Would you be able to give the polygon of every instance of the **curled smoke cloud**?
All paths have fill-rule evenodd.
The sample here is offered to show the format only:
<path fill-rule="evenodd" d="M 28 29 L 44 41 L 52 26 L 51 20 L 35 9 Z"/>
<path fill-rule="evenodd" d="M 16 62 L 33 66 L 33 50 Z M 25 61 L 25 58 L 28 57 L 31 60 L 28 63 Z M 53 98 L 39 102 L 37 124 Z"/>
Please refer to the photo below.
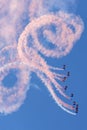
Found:
<path fill-rule="evenodd" d="M 18 110 L 23 103 L 26 97 L 27 91 L 28 91 L 31 84 L 29 81 L 30 81 L 32 71 L 33 73 L 34 71 L 47 88 L 50 93 L 57 104 L 60 107 L 65 111 L 71 114 L 75 115 L 76 113 L 76 109 L 77 108 L 73 107 L 72 102 L 70 96 L 66 95 L 62 86 L 57 82 L 59 81 L 64 82 L 67 77 L 65 74 L 61 74 L 57 71 L 61 71 L 64 73 L 63 69 L 62 68 L 54 67 L 50 65 L 47 64 L 46 60 L 42 57 L 41 53 L 46 56 L 48 57 L 59 58 L 68 54 L 71 50 L 74 44 L 79 40 L 84 29 L 84 25 L 82 19 L 74 14 L 68 12 L 69 3 L 70 4 L 74 4 L 74 2 L 67 0 L 65 1 L 67 2 L 56 0 L 52 1 L 50 0 L 46 1 L 40 0 L 21 0 L 21 2 L 17 0 L 10 0 L 8 1 L 4 0 L 2 1 L 0 0 L 0 10 L 1 8 L 0 17 L 0 52 L 0 76 L 1 74 L 0 83 L 0 112 L 6 114 L 8 114 Z M 11 70 L 15 73 L 17 80 L 16 84 L 14 84 L 12 88 L 5 87 L 7 86 L 7 85 L 3 83 Z M 58 92 L 64 97 L 67 99 L 67 102 L 63 101 L 58 95 Z M 69 101 L 71 103 L 68 103 L 68 99 Z M 8 2 L 8 5 L 5 3 Z M 56 87 L 56 92 L 55 90 Z"/>

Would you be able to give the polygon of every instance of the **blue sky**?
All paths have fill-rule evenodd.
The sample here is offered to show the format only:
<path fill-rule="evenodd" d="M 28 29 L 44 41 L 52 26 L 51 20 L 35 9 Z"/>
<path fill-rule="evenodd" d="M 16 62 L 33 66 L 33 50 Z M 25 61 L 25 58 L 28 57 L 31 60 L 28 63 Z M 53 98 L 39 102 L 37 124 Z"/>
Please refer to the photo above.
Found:
<path fill-rule="evenodd" d="M 87 54 L 87 42 L 86 44 L 87 39 L 86 34 L 87 36 L 87 23 L 86 25 L 87 18 L 86 14 L 87 10 L 87 6 L 86 8 L 87 3 L 86 0 L 83 1 L 85 2 L 79 0 L 77 9 L 75 13 L 80 15 L 83 20 L 85 25 L 85 29 L 83 34 L 81 38 L 78 42 L 74 47 L 70 53 L 70 54 L 65 57 L 61 58 L 57 60 L 49 59 L 48 62 L 57 64 L 60 66 L 64 64 L 68 64 L 68 68 L 71 72 L 71 76 L 69 80 L 67 82 L 69 85 L 71 90 L 74 91 L 75 95 L 75 97 L 79 103 L 79 113 L 75 116 L 70 115 L 65 112 L 59 108 L 52 98 L 51 98 L 49 93 L 46 88 L 41 82 L 39 79 L 38 79 L 33 75 L 32 81 L 35 83 L 38 83 L 40 87 L 40 89 L 36 89 L 35 87 L 31 87 L 27 94 L 27 97 L 24 103 L 20 108 L 18 111 L 6 116 L 0 115 L 0 130 L 45 130 L 59 130 L 57 129 L 64 130 L 83 130 L 81 129 L 87 130 L 87 114 L 87 105 L 86 101 L 87 97 L 87 62 L 86 58 Z"/>

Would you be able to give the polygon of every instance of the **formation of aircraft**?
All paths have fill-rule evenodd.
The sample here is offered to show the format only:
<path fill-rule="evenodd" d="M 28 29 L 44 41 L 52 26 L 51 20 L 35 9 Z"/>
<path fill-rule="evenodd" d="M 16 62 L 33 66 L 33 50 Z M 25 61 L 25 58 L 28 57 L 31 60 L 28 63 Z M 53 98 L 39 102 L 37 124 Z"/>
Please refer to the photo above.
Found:
<path fill-rule="evenodd" d="M 78 113 L 79 105 L 75 102 L 77 101 L 73 101 L 73 108 L 75 108 L 75 112 Z M 64 79 L 62 80 L 63 82 L 68 78 L 66 77 L 70 76 L 70 71 L 68 71 L 66 76 L 62 78 Z M 72 92 L 70 96 L 71 97 L 71 101 L 74 96 L 74 94 Z M 69 86 L 64 86 L 64 91 L 66 91 L 68 87 Z M 66 69 L 66 65 L 63 65 L 63 69 L 65 70 Z"/>

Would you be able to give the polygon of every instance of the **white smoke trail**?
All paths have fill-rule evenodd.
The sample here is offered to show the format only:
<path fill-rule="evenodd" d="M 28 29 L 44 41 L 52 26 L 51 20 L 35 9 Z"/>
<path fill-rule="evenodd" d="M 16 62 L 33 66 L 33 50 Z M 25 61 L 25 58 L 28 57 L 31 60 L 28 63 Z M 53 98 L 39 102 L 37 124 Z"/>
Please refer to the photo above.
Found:
<path fill-rule="evenodd" d="M 69 13 L 69 7 L 76 4 L 75 0 L 42 0 L 20 0 L 22 1 L 16 0 L 0 0 L 0 49 L 2 48 L 1 52 L 0 53 L 0 112 L 6 114 L 11 113 L 19 109 L 19 108 L 24 101 L 28 89 L 27 84 L 29 83 L 30 77 L 30 70 L 32 73 L 32 71 L 36 73 L 46 86 L 51 94 L 53 98 L 60 107 L 65 111 L 71 114 L 75 115 L 72 105 L 67 104 L 60 99 L 56 94 L 54 91 L 53 86 L 59 91 L 59 93 L 68 99 L 68 96 L 63 92 L 62 87 L 56 80 L 57 79 L 61 80 L 62 76 L 60 79 L 60 74 L 52 73 L 51 69 L 57 70 L 61 70 L 58 68 L 52 67 L 48 65 L 47 64 L 47 63 L 41 56 L 38 52 L 39 52 L 48 57 L 54 57 L 59 58 L 59 57 L 67 55 L 71 50 L 75 42 L 80 39 L 82 33 L 84 29 L 84 25 L 82 19 L 78 16 L 74 15 L 73 13 Z M 19 81 L 17 83 L 13 88 L 9 89 L 5 88 L 2 83 L 2 80 L 6 75 L 11 68 L 16 68 L 20 71 L 19 75 L 17 75 Z M 56 47 L 51 50 L 47 48 L 45 48 L 39 40 L 38 35 L 39 29 L 43 27 L 45 27 L 42 33 L 44 37 Z M 56 33 L 52 32 L 52 30 L 47 28 L 47 25 L 52 25 L 53 23 L 56 27 Z M 26 18 L 26 16 L 29 23 L 26 26 L 24 30 L 23 26 Z M 33 39 L 33 43 L 31 46 L 31 41 L 26 39 L 31 35 Z M 23 28 L 23 32 L 21 34 L 21 32 Z M 26 46 L 30 44 L 30 47 Z M 6 46 L 3 49 L 2 46 Z M 5 54 L 7 51 L 8 55 Z M 6 45 L 9 44 L 9 46 Z"/>
<path fill-rule="evenodd" d="M 29 88 L 29 77 L 30 79 L 29 72 L 30 74 L 29 70 L 25 64 L 18 62 L 13 62 L 15 63 L 11 63 L 7 64 L 0 68 L 0 113 L 9 114 L 13 112 L 18 110 L 19 108 L 23 103 L 26 97 L 26 93 Z M 8 88 L 3 86 L 2 81 L 4 78 L 8 73 L 10 69 L 14 69 L 18 70 L 18 73 L 16 74 L 17 78 L 17 82 L 13 88 Z M 9 82 L 11 82 L 10 80 Z"/>

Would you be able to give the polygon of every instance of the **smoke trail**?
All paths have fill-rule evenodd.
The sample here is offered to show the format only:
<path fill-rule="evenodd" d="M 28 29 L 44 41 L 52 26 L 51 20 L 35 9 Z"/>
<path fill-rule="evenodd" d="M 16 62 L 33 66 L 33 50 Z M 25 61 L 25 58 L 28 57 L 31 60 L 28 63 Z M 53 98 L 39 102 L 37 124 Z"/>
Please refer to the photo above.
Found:
<path fill-rule="evenodd" d="M 17 62 L 13 62 L 15 63 L 11 63 L 7 64 L 0 68 L 0 113 L 8 114 L 13 112 L 19 109 L 19 108 L 23 103 L 26 97 L 26 93 L 29 88 L 28 83 L 29 85 L 29 69 L 27 69 L 26 65 L 22 64 L 24 63 Z M 17 75 L 17 80 L 15 85 L 13 87 L 9 88 L 8 88 L 2 84 L 4 83 L 2 82 L 6 75 L 8 75 L 8 72 L 11 70 L 17 70 L 16 77 Z M 10 82 L 12 82 L 12 81 L 8 81 L 10 85 Z"/>
<path fill-rule="evenodd" d="M 32 47 L 34 47 L 39 51 L 46 56 L 55 57 L 59 57 L 64 56 L 68 54 L 72 48 L 74 44 L 80 37 L 84 29 L 84 25 L 83 22 L 80 17 L 76 16 L 72 14 L 66 13 L 62 11 L 59 11 L 57 15 L 51 14 L 44 15 L 38 18 L 33 20 L 28 24 L 23 32 L 25 34 L 21 34 L 23 35 L 23 38 L 25 37 L 25 42 L 24 42 L 24 38 L 23 40 L 24 43 L 28 42 L 27 41 L 27 37 L 31 35 L 33 39 L 34 43 L 33 41 Z M 52 46 L 52 49 L 49 49 L 43 46 L 42 42 L 39 41 L 40 37 L 45 37 L 46 41 L 48 38 L 48 42 L 51 42 L 53 44 L 54 48 Z M 46 28 L 43 31 L 43 36 L 41 35 L 38 40 L 38 34 L 37 30 L 42 27 Z M 51 30 L 45 27 L 47 25 L 54 25 L 56 27 L 56 31 L 55 33 Z M 47 44 L 47 42 L 43 43 L 46 44 Z M 41 32 L 42 31 L 38 32 L 41 33 Z"/>
<path fill-rule="evenodd" d="M 68 54 L 72 48 L 74 44 L 80 37 L 83 31 L 84 26 L 82 21 L 79 17 L 72 14 L 66 13 L 63 11 L 59 11 L 57 15 L 51 14 L 47 14 L 36 18 L 32 18 L 36 15 L 32 7 L 31 13 L 32 15 L 31 14 L 32 19 L 30 23 L 26 26 L 24 30 L 20 36 L 18 43 L 18 48 L 17 46 L 19 56 L 22 62 L 25 62 L 29 67 L 31 71 L 35 72 L 38 76 L 43 82 L 46 86 L 51 94 L 53 98 L 60 107 L 67 112 L 75 115 L 75 109 L 73 106 L 68 104 L 64 102 L 55 94 L 53 86 L 58 90 L 60 94 L 68 99 L 70 99 L 70 97 L 66 95 L 63 91 L 62 87 L 60 86 L 56 80 L 57 79 L 61 80 L 59 74 L 52 73 L 50 70 L 49 64 L 48 66 L 46 62 L 43 58 L 42 58 L 40 54 L 38 53 L 39 51 L 46 56 L 51 57 L 57 57 L 63 56 Z M 51 49 L 49 49 L 46 47 L 44 47 L 40 40 L 39 41 L 40 37 L 44 36 L 45 34 L 45 38 L 49 39 L 56 47 Z M 51 30 L 52 28 L 48 25 L 54 25 L 56 28 L 56 32 Z M 38 38 L 38 32 L 42 34 Z M 43 32 L 41 32 L 41 27 L 42 29 Z M 35 4 L 36 6 L 36 2 L 35 0 Z M 31 43 L 32 41 L 32 45 Z M 73 110 L 74 112 L 72 112 Z"/>
<path fill-rule="evenodd" d="M 2 50 L 0 52 L 0 112 L 3 113 L 7 114 L 15 111 L 18 110 L 22 103 L 23 103 L 26 96 L 26 93 L 29 87 L 27 87 L 28 84 L 30 80 L 30 72 L 35 72 L 38 76 L 43 82 L 46 86 L 51 94 L 53 98 L 60 107 L 67 112 L 73 114 L 75 114 L 75 107 L 74 109 L 72 105 L 66 103 L 59 98 L 56 94 L 54 90 L 55 87 L 59 93 L 63 96 L 68 99 L 70 99 L 70 97 L 63 92 L 62 86 L 58 83 L 56 79 L 60 80 L 61 82 L 63 79 L 63 75 L 58 74 L 51 71 L 52 69 L 56 70 L 57 68 L 59 71 L 59 68 L 52 67 L 48 65 L 46 61 L 41 57 L 41 53 L 46 56 L 49 57 L 59 58 L 59 57 L 67 55 L 71 50 L 74 44 L 80 37 L 84 29 L 84 25 L 82 20 L 80 17 L 68 12 L 71 10 L 69 10 L 70 6 L 75 5 L 75 0 L 71 1 L 72 0 L 64 0 L 66 1 L 60 0 L 20 0 L 22 1 L 14 0 L 0 0 L 0 49 L 2 48 Z M 18 81 L 16 85 L 12 88 L 8 89 L 1 83 L 4 78 L 8 73 L 10 69 L 16 69 L 16 68 L 20 71 L 17 75 Z M 43 36 L 45 41 L 43 44 Z M 50 48 L 49 49 L 51 43 L 52 47 Z M 4 48 L 1 47 L 6 46 Z M 9 44 L 8 46 L 6 45 Z"/>

